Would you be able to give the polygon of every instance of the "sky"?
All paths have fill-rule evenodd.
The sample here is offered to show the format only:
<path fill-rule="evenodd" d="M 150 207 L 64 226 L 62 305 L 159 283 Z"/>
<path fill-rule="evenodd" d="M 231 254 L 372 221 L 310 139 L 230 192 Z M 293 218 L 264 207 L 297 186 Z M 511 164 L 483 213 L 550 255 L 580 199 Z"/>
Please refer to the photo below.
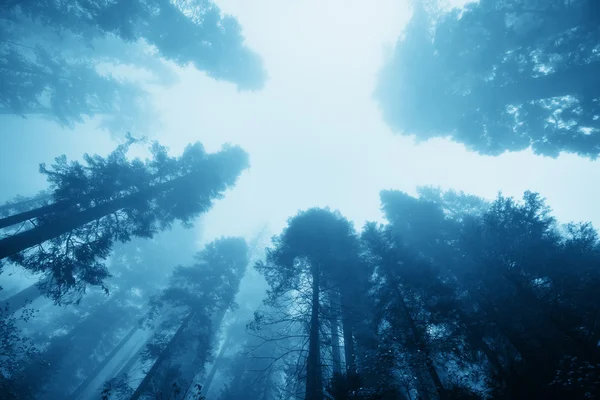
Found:
<path fill-rule="evenodd" d="M 178 83 L 166 89 L 153 89 L 154 98 L 162 120 L 161 130 L 154 137 L 178 154 L 188 142 L 201 141 L 209 151 L 217 151 L 224 142 L 239 144 L 250 154 L 251 168 L 241 176 L 237 186 L 206 215 L 197 229 L 203 243 L 220 236 L 242 235 L 251 237 L 266 223 L 272 234 L 278 233 L 299 209 L 328 206 L 339 210 L 360 228 L 368 220 L 380 220 L 379 190 L 398 189 L 414 195 L 417 185 L 432 185 L 459 190 L 491 199 L 499 192 L 518 197 L 527 189 L 542 193 L 560 221 L 590 220 L 600 227 L 600 216 L 596 205 L 600 203 L 600 190 L 591 183 L 600 181 L 598 163 L 571 155 L 552 159 L 535 156 L 529 151 L 492 157 L 467 152 L 462 145 L 438 139 L 418 144 L 410 137 L 394 135 L 384 123 L 372 95 L 379 69 L 410 16 L 409 3 L 401 0 L 380 0 L 369 2 L 354 0 L 218 0 L 222 10 L 237 17 L 243 28 L 249 46 L 263 57 L 270 78 L 262 91 L 238 92 L 234 85 L 215 81 L 192 69 L 180 70 Z M 109 135 L 89 124 L 66 130 L 48 122 L 4 116 L 0 121 L 1 148 L 0 201 L 18 194 L 31 194 L 44 187 L 44 179 L 37 172 L 39 164 L 63 153 L 76 158 L 85 152 L 107 154 L 115 145 Z"/>

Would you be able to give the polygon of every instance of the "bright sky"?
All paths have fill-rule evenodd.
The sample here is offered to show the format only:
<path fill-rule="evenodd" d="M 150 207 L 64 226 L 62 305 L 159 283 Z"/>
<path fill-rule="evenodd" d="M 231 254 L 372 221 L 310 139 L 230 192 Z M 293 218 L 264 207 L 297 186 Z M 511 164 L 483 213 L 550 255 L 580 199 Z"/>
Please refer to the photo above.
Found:
<path fill-rule="evenodd" d="M 219 0 L 218 5 L 239 19 L 250 46 L 263 56 L 270 78 L 262 92 L 238 94 L 233 85 L 215 82 L 192 70 L 183 71 L 179 84 L 157 93 L 156 100 L 165 126 L 157 138 L 178 154 L 188 142 L 199 140 L 210 150 L 217 150 L 224 141 L 240 144 L 250 153 L 252 166 L 241 178 L 237 187 L 204 218 L 202 238 L 207 241 L 222 235 L 252 235 L 266 222 L 274 234 L 284 228 L 286 219 L 301 209 L 317 206 L 329 206 L 340 211 L 361 227 L 365 221 L 380 219 L 378 192 L 382 189 L 400 189 L 414 194 L 416 185 L 437 185 L 491 198 L 501 189 L 506 195 L 520 196 L 527 189 L 538 191 L 547 198 L 560 220 L 591 220 L 600 227 L 600 216 L 597 210 L 600 199 L 598 163 L 571 156 L 554 159 L 536 157 L 527 152 L 509 154 L 498 157 L 485 157 L 466 152 L 462 146 L 438 140 L 416 145 L 411 138 L 393 135 L 383 122 L 372 96 L 377 72 L 383 61 L 385 47 L 393 44 L 410 15 L 407 3 L 402 0 L 380 0 L 369 2 L 362 0 Z M 75 157 L 84 152 L 107 153 L 114 145 L 105 134 L 86 126 L 64 132 L 45 123 L 12 118 L 2 125 L 0 155 L 5 168 L 0 171 L 0 197 L 6 198 L 18 193 L 28 194 L 43 187 L 43 180 L 36 176 L 38 163 L 62 153 Z"/>

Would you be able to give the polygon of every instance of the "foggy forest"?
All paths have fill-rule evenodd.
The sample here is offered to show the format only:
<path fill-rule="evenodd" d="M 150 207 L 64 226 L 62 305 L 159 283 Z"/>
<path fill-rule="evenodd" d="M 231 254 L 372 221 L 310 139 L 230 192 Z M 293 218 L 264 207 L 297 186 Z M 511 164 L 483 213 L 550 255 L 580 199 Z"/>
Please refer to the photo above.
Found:
<path fill-rule="evenodd" d="M 596 228 L 600 223 L 600 0 L 0 0 L 0 400 L 559 400 L 600 399 L 600 238 Z"/>

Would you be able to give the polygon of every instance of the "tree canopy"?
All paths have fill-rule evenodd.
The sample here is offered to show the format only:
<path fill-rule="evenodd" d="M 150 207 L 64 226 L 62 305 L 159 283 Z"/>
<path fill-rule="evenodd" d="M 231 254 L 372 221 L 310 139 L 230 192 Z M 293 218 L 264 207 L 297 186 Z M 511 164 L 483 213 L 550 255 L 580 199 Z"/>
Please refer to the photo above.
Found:
<path fill-rule="evenodd" d="M 596 0 L 552 1 L 518 0 L 500 1 L 482 0 L 448 12 L 441 12 L 429 3 L 416 2 L 412 19 L 400 38 L 380 74 L 376 95 L 386 121 L 395 132 L 425 140 L 436 137 L 447 137 L 481 154 L 493 155 L 530 148 L 537 154 L 555 157 L 562 152 L 573 153 L 594 159 L 600 154 L 600 116 L 598 109 L 600 94 L 600 59 L 598 55 L 600 8 Z"/>
<path fill-rule="evenodd" d="M 0 33 L 0 114 L 15 114 L 24 116 L 36 114 L 48 117 L 66 126 L 85 121 L 84 117 L 103 116 L 102 127 L 121 134 L 127 131 L 147 133 L 153 110 L 145 88 L 126 75 L 115 73 L 117 67 L 126 66 L 151 72 L 154 77 L 153 83 L 166 84 L 172 82 L 174 74 L 163 61 L 172 62 L 181 66 L 189 65 L 215 79 L 233 83 L 241 90 L 258 90 L 264 84 L 266 76 L 260 57 L 246 46 L 240 25 L 235 18 L 222 14 L 218 6 L 209 0 L 161 0 L 101 1 L 79 0 L 72 2 L 53 0 L 49 1 L 8 1 L 1 4 Z"/>

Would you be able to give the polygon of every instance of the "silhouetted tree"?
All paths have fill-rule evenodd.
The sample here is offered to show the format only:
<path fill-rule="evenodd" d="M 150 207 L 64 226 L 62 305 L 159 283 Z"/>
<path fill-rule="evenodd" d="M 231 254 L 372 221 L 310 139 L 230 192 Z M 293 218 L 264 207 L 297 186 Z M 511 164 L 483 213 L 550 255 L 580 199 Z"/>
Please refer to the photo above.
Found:
<path fill-rule="evenodd" d="M 200 143 L 187 146 L 180 158 L 167 155 L 167 149 L 155 143 L 151 148 L 152 158 L 143 161 L 139 159 L 128 160 L 126 156 L 127 145 L 120 146 L 106 158 L 86 155 L 84 164 L 77 162 L 67 162 L 66 157 L 59 157 L 50 168 L 41 167 L 41 171 L 46 174 L 51 185 L 54 204 L 67 204 L 61 211 L 43 209 L 28 230 L 17 232 L 0 240 L 0 259 L 6 258 L 30 271 L 44 274 L 40 289 L 56 301 L 63 301 L 66 293 L 80 294 L 88 284 L 102 286 L 109 273 L 102 260 L 107 259 L 114 242 L 127 242 L 133 237 L 151 238 L 158 232 L 169 228 L 177 220 L 190 227 L 195 217 L 209 210 L 214 200 L 222 197 L 224 191 L 234 185 L 238 176 L 248 165 L 248 156 L 240 147 L 226 146 L 218 153 L 207 154 Z"/>
<path fill-rule="evenodd" d="M 248 262 L 248 246 L 242 238 L 223 238 L 210 243 L 197 256 L 197 262 L 194 266 L 176 268 L 170 280 L 169 286 L 153 301 L 150 316 L 151 320 L 160 314 L 164 314 L 142 356 L 142 365 L 149 364 L 149 369 L 144 373 L 143 378 L 132 390 L 131 399 L 144 398 L 160 392 L 165 393 L 174 382 L 180 387 L 186 387 L 197 373 L 202 370 L 212 351 L 213 340 L 225 310 L 235 306 L 234 299 Z M 115 385 L 114 380 L 107 385 Z M 125 381 L 130 377 L 124 376 Z"/>
<path fill-rule="evenodd" d="M 358 241 L 352 225 L 338 213 L 325 209 L 314 208 L 300 213 L 289 220 L 288 227 L 273 242 L 274 247 L 267 252 L 266 262 L 257 264 L 257 269 L 263 273 L 269 285 L 267 304 L 292 315 L 284 318 L 308 325 L 308 354 L 306 360 L 306 400 L 318 400 L 323 398 L 322 328 L 329 325 L 328 318 L 337 321 L 341 313 L 343 324 L 346 365 L 350 371 L 354 368 L 354 345 L 351 299 L 358 292 L 351 279 L 346 279 L 353 274 L 358 258 Z M 284 311 L 295 297 L 303 306 L 296 306 L 294 311 Z M 329 333 L 324 335 L 326 342 L 332 345 L 331 327 Z M 341 295 L 341 311 L 337 306 Z M 334 308 L 325 306 L 335 304 Z M 360 279 L 360 274 L 353 277 Z"/>

